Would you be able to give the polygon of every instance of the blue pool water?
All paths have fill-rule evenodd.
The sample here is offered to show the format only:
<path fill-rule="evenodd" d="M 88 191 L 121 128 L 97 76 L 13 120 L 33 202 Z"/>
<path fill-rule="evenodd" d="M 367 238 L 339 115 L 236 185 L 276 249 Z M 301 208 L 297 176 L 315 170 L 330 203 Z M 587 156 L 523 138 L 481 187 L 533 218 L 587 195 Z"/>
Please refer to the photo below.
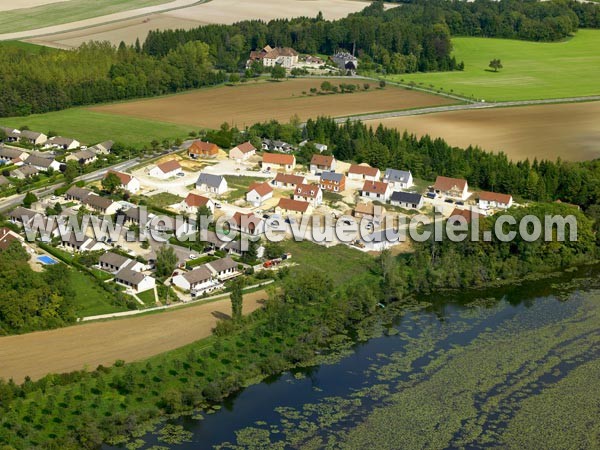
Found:
<path fill-rule="evenodd" d="M 37 260 L 43 264 L 48 265 L 52 265 L 57 263 L 57 261 L 47 255 L 37 256 Z"/>

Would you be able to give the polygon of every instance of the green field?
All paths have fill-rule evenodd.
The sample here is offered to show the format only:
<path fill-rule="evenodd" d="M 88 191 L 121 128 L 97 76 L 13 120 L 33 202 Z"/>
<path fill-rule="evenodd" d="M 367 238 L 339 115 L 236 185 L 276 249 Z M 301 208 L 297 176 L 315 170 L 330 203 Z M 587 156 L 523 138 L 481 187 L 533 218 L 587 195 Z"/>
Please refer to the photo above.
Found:
<path fill-rule="evenodd" d="M 161 141 L 165 139 L 185 138 L 192 129 L 189 127 L 156 121 L 119 116 L 90 111 L 82 108 L 75 108 L 67 110 L 21 117 L 0 118 L 0 126 L 6 126 L 20 128 L 25 125 L 34 130 L 46 133 L 52 131 L 60 135 L 74 138 L 87 145 L 109 140 L 139 147 L 149 144 L 154 139 Z"/>
<path fill-rule="evenodd" d="M 78 317 L 83 317 L 116 312 L 126 311 L 126 306 L 118 306 L 111 304 L 108 293 L 89 276 L 72 268 L 71 273 L 72 286 L 76 294 L 74 300 L 76 313 Z"/>
<path fill-rule="evenodd" d="M 406 74 L 390 76 L 389 79 L 395 81 L 414 82 L 424 87 L 438 89 L 442 87 L 445 91 L 488 101 L 500 101 L 557 98 L 594 95 L 600 94 L 600 31 L 596 30 L 580 30 L 573 39 L 558 43 L 540 43 L 499 39 L 475 38 L 453 38 L 454 54 L 457 60 L 465 62 L 465 70 L 455 72 Z M 505 68 L 496 73 L 492 72 L 488 66 L 490 61 L 495 58 L 499 58 Z"/>
<path fill-rule="evenodd" d="M 101 1 L 93 0 L 70 0 L 67 1 L 34 7 L 3 11 L 0 15 L 0 29 L 4 32 L 14 32 L 28 30 L 67 23 L 134 9 L 166 3 L 166 0 L 105 0 Z"/>

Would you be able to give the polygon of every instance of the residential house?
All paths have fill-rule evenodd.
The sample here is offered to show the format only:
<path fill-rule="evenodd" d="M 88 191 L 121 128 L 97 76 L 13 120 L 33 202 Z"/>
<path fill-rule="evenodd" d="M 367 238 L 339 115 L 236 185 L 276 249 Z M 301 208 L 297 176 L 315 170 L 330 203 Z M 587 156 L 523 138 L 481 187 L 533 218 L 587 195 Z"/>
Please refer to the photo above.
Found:
<path fill-rule="evenodd" d="M 152 177 L 164 180 L 171 178 L 183 173 L 182 168 L 180 164 L 177 160 L 172 159 L 156 165 L 151 169 L 149 171 L 149 175 Z"/>
<path fill-rule="evenodd" d="M 125 268 L 139 272 L 145 270 L 145 265 L 137 261 L 129 258 L 114 252 L 109 251 L 100 256 L 98 266 L 103 270 L 112 273 L 116 273 L 120 271 Z"/>
<path fill-rule="evenodd" d="M 241 275 L 241 273 L 238 269 L 238 263 L 233 260 L 228 256 L 227 257 L 212 261 L 206 264 L 207 267 L 212 273 L 219 281 L 224 281 L 235 277 Z"/>
<path fill-rule="evenodd" d="M 287 47 L 277 47 L 273 48 L 268 45 L 260 50 L 251 51 L 247 63 L 247 67 L 250 67 L 253 62 L 257 61 L 262 62 L 264 67 L 273 67 L 278 65 L 287 68 L 285 69 L 290 69 L 297 65 L 299 54 L 294 49 Z"/>
<path fill-rule="evenodd" d="M 337 193 L 345 190 L 345 186 L 346 178 L 344 174 L 337 173 L 333 172 L 322 172 L 320 178 L 319 185 L 323 190 Z"/>
<path fill-rule="evenodd" d="M 335 171 L 336 161 L 334 157 L 329 155 L 313 154 L 310 164 L 310 172 L 315 175 L 319 174 L 326 171 Z"/>
<path fill-rule="evenodd" d="M 18 206 L 9 213 L 9 220 L 13 223 L 24 225 L 28 224 L 38 213 L 30 209 Z"/>
<path fill-rule="evenodd" d="M 9 176 L 14 178 L 21 179 L 26 179 L 33 176 L 41 172 L 35 167 L 33 166 L 23 166 L 18 168 L 11 171 L 10 170 Z"/>
<path fill-rule="evenodd" d="M 479 197 L 478 204 L 480 208 L 484 210 L 493 209 L 507 209 L 511 207 L 513 203 L 513 199 L 511 195 L 492 192 L 483 191 L 479 193 Z"/>
<path fill-rule="evenodd" d="M 105 155 L 110 153 L 114 144 L 114 142 L 109 140 L 110 141 L 105 141 L 101 143 L 99 143 L 89 148 L 92 151 L 98 155 Z"/>
<path fill-rule="evenodd" d="M 196 188 L 204 192 L 214 193 L 212 194 L 220 195 L 226 192 L 228 188 L 227 181 L 224 176 L 212 174 L 201 172 L 196 182 Z"/>
<path fill-rule="evenodd" d="M 379 181 L 381 174 L 380 169 L 372 167 L 367 164 L 352 164 L 348 171 L 348 178 L 353 180 L 374 181 Z"/>
<path fill-rule="evenodd" d="M 51 169 L 55 171 L 60 171 L 61 164 L 52 157 L 41 156 L 37 154 L 30 154 L 24 162 L 25 165 L 31 166 L 41 171 L 47 171 Z"/>
<path fill-rule="evenodd" d="M 294 155 L 274 153 L 268 153 L 264 152 L 262 156 L 262 166 L 263 170 L 275 172 L 275 171 L 282 170 L 288 172 L 294 170 L 296 163 L 296 159 Z"/>
<path fill-rule="evenodd" d="M 2 227 L 0 230 L 0 251 L 4 251 L 4 250 L 8 249 L 13 242 L 21 242 L 21 238 L 18 234 L 6 227 Z"/>
<path fill-rule="evenodd" d="M 209 209 L 211 213 L 214 213 L 214 202 L 210 198 L 193 193 L 189 193 L 186 198 L 182 202 L 180 206 L 185 212 L 192 214 L 196 214 L 200 207 L 205 206 Z"/>
<path fill-rule="evenodd" d="M 0 131 L 3 131 L 6 137 L 5 137 L 4 141 L 7 142 L 16 142 L 19 140 L 21 132 L 17 129 L 6 127 L 0 127 Z"/>
<path fill-rule="evenodd" d="M 283 141 L 277 140 L 271 140 L 265 137 L 262 141 L 261 149 L 264 151 L 276 152 L 285 153 L 290 153 L 294 150 L 293 146 Z"/>
<path fill-rule="evenodd" d="M 282 173 L 278 172 L 276 176 L 271 182 L 275 187 L 280 188 L 295 188 L 297 185 L 306 183 L 306 180 L 304 176 L 289 174 Z"/>
<path fill-rule="evenodd" d="M 358 66 L 358 59 L 350 53 L 344 51 L 340 51 L 336 53 L 331 57 L 333 62 L 338 68 L 342 70 L 346 73 L 352 74 L 356 73 Z"/>
<path fill-rule="evenodd" d="M 71 232 L 68 237 L 68 239 L 66 235 L 61 237 L 61 242 L 63 247 L 69 251 L 74 252 L 94 251 L 99 250 L 105 248 L 104 244 L 100 243 L 94 239 L 87 236 L 78 237 L 75 232 Z"/>
<path fill-rule="evenodd" d="M 390 200 L 390 204 L 396 206 L 407 209 L 415 209 L 417 210 L 423 207 L 423 196 L 417 193 L 412 193 L 400 191 L 396 191 L 391 194 Z"/>
<path fill-rule="evenodd" d="M 192 144 L 188 149 L 188 156 L 195 159 L 199 158 L 213 158 L 217 156 L 219 152 L 219 147 L 215 144 L 207 141 L 195 140 Z"/>
<path fill-rule="evenodd" d="M 77 148 L 81 146 L 81 145 L 78 141 L 74 139 L 61 137 L 60 136 L 56 136 L 48 139 L 43 147 L 48 148 L 58 148 L 64 150 L 72 150 Z"/>
<path fill-rule="evenodd" d="M 466 180 L 462 179 L 438 176 L 432 188 L 435 193 L 441 196 L 455 198 L 465 201 L 470 195 L 468 191 L 468 184 Z"/>
<path fill-rule="evenodd" d="M 407 189 L 413 186 L 414 182 L 412 174 L 410 171 L 406 171 L 388 168 L 385 172 L 383 179 L 383 181 L 391 185 L 393 190 L 400 190 Z"/>
<path fill-rule="evenodd" d="M 246 213 L 236 212 L 229 221 L 231 228 L 245 234 L 254 235 L 262 234 L 264 231 L 264 220 L 253 213 Z"/>
<path fill-rule="evenodd" d="M 75 161 L 82 165 L 85 165 L 93 163 L 97 160 L 97 154 L 93 151 L 89 149 L 84 149 L 86 150 L 81 150 L 70 154 L 66 157 L 66 161 Z"/>
<path fill-rule="evenodd" d="M 447 220 L 455 225 L 459 225 L 461 222 L 459 217 L 463 217 L 466 223 L 469 224 L 474 220 L 479 220 L 480 214 L 470 209 L 463 209 L 455 208 L 452 212 Z"/>
<path fill-rule="evenodd" d="M 108 215 L 113 215 L 120 209 L 120 205 L 108 198 L 102 197 L 94 193 L 92 193 L 86 197 L 81 203 L 87 207 L 101 214 Z"/>
<path fill-rule="evenodd" d="M 246 194 L 246 201 L 252 204 L 257 207 L 266 201 L 272 198 L 273 194 L 273 189 L 268 182 L 259 183 L 255 182 L 250 185 Z"/>
<path fill-rule="evenodd" d="M 18 159 L 22 161 L 26 159 L 30 154 L 20 149 L 15 148 L 11 148 L 0 145 L 0 162 L 5 164 L 9 164 Z"/>
<path fill-rule="evenodd" d="M 312 143 L 307 140 L 303 140 L 299 145 L 300 147 L 304 147 L 305 146 L 308 144 L 312 144 L 312 145 L 315 149 L 321 153 L 328 150 L 328 146 L 324 144 L 318 143 Z"/>
<path fill-rule="evenodd" d="M 386 210 L 383 206 L 377 205 L 372 202 L 359 202 L 355 207 L 353 211 L 353 216 L 359 219 L 365 219 L 379 223 L 383 220 Z"/>
<path fill-rule="evenodd" d="M 114 174 L 120 179 L 121 183 L 120 188 L 131 193 L 136 193 L 141 188 L 140 183 L 138 179 L 133 176 L 129 174 L 112 170 L 110 170 L 106 173 L 105 178 L 110 174 Z"/>
<path fill-rule="evenodd" d="M 387 183 L 379 181 L 365 181 L 360 191 L 360 196 L 373 199 L 382 202 L 386 202 L 389 198 L 391 194 L 391 186 Z"/>
<path fill-rule="evenodd" d="M 177 275 L 172 278 L 172 283 L 179 288 L 192 293 L 192 295 L 200 295 L 206 292 L 210 292 L 223 286 L 215 278 L 215 277 L 212 271 L 205 265 L 201 265 L 188 272 L 185 272 Z"/>
<path fill-rule="evenodd" d="M 140 293 L 155 288 L 156 283 L 154 278 L 150 276 L 126 267 L 114 275 L 114 281 L 127 287 L 135 293 Z"/>
<path fill-rule="evenodd" d="M 298 216 L 304 214 L 310 214 L 312 211 L 312 207 L 310 203 L 305 201 L 301 201 L 295 200 L 288 198 L 280 198 L 279 202 L 275 209 L 276 213 L 284 215 Z"/>
<path fill-rule="evenodd" d="M 249 141 L 238 145 L 230 150 L 229 154 L 229 158 L 239 161 L 244 161 L 248 159 L 256 154 L 256 149 Z"/>
<path fill-rule="evenodd" d="M 321 189 L 318 185 L 310 184 L 300 184 L 302 185 L 297 185 L 294 191 L 293 199 L 299 201 L 305 201 L 311 204 L 311 206 L 316 207 L 322 203 L 323 198 L 323 194 Z"/>
<path fill-rule="evenodd" d="M 85 188 L 81 188 L 76 186 L 72 186 L 66 191 L 64 195 L 65 199 L 70 201 L 74 200 L 79 202 L 83 202 L 89 195 L 94 192 Z"/>
<path fill-rule="evenodd" d="M 49 138 L 45 134 L 38 132 L 27 130 L 22 130 L 20 134 L 20 142 L 25 143 L 31 145 L 37 145 L 37 146 L 45 144 Z"/>
<path fill-rule="evenodd" d="M 139 207 L 131 207 L 119 211 L 118 214 L 123 216 L 123 225 L 134 224 L 140 226 L 146 226 L 151 218 L 146 210 Z"/>

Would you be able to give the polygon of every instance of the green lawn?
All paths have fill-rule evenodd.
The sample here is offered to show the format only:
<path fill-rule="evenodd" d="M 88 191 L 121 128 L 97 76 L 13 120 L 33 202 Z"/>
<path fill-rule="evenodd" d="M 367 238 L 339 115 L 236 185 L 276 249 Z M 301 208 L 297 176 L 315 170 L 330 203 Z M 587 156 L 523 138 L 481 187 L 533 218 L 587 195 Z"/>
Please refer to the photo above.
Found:
<path fill-rule="evenodd" d="M 151 206 L 162 208 L 167 207 L 174 204 L 179 203 L 185 199 L 180 196 L 170 193 L 164 192 L 152 196 L 146 197 L 147 203 Z"/>
<path fill-rule="evenodd" d="M 409 82 L 413 81 L 424 87 L 438 89 L 442 86 L 445 91 L 488 101 L 496 101 L 559 98 L 600 94 L 600 30 L 579 30 L 573 39 L 557 43 L 540 43 L 512 40 L 480 38 L 456 38 L 452 40 L 456 59 L 465 63 L 465 71 L 417 74 L 390 75 L 391 80 Z M 489 62 L 495 58 L 500 59 L 504 67 L 496 74 L 488 69 Z"/>
<path fill-rule="evenodd" d="M 3 11 L 0 15 L 0 28 L 4 32 L 14 32 L 28 30 L 67 23 L 134 9 L 160 4 L 167 3 L 167 0 L 105 0 L 101 1 L 95 0 L 71 0 L 67 1 L 34 7 Z"/>
<path fill-rule="evenodd" d="M 57 49 L 20 41 L 16 41 L 0 41 L 0 48 L 18 48 L 33 54 L 39 53 L 43 50 L 45 52 L 55 52 L 62 51 Z"/>
<path fill-rule="evenodd" d="M 261 177 L 239 176 L 225 176 L 227 181 L 228 187 L 232 191 L 228 191 L 225 195 L 229 201 L 238 200 L 236 199 L 244 198 L 250 185 L 255 182 L 263 182 L 267 180 Z"/>
<path fill-rule="evenodd" d="M 285 251 L 292 254 L 291 262 L 304 267 L 309 267 L 324 271 L 332 278 L 337 285 L 341 285 L 351 279 L 362 276 L 368 272 L 368 267 L 372 260 L 372 257 L 365 253 L 351 248 L 345 245 L 337 245 L 329 248 L 307 241 L 297 242 L 293 241 L 285 241 L 281 243 Z"/>
<path fill-rule="evenodd" d="M 78 317 L 83 317 L 116 312 L 127 311 L 125 306 L 116 306 L 111 303 L 110 294 L 105 291 L 92 277 L 81 272 L 75 269 L 71 269 L 71 274 L 72 286 L 76 293 L 74 298 L 75 308 Z"/>
<path fill-rule="evenodd" d="M 138 298 L 148 307 L 152 307 L 156 306 L 156 301 L 154 291 L 155 290 L 151 289 L 137 294 Z"/>
<path fill-rule="evenodd" d="M 94 144 L 102 141 L 109 140 L 139 147 L 149 144 L 154 139 L 161 141 L 165 139 L 186 138 L 191 128 L 183 126 L 156 121 L 113 115 L 90 111 L 83 108 L 74 108 L 66 110 L 22 117 L 0 118 L 0 125 L 18 128 L 27 125 L 30 129 L 46 133 L 50 130 L 60 135 L 74 138 L 85 144 Z"/>

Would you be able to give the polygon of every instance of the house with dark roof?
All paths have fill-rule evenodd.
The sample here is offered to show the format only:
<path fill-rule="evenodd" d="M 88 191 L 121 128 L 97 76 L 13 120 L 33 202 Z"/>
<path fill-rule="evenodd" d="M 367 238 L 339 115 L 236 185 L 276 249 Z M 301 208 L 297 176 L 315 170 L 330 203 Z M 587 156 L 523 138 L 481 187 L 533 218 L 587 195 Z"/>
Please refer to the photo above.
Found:
<path fill-rule="evenodd" d="M 22 161 L 26 159 L 30 155 L 23 150 L 15 148 L 10 148 L 0 144 L 0 162 L 7 164 L 12 162 L 14 160 L 19 159 Z"/>
<path fill-rule="evenodd" d="M 18 206 L 9 213 L 9 220 L 13 223 L 24 225 L 30 223 L 33 218 L 40 213 L 38 213 L 30 209 L 22 207 L 23 206 Z"/>
<path fill-rule="evenodd" d="M 99 242 L 92 238 L 85 236 L 78 237 L 76 232 L 70 232 L 68 238 L 66 235 L 61 237 L 61 244 L 65 249 L 74 253 L 75 252 L 93 251 L 100 250 L 106 248 L 105 245 Z"/>
<path fill-rule="evenodd" d="M 209 269 L 206 264 L 197 267 L 190 271 L 178 274 L 172 278 L 172 283 L 179 288 L 190 292 L 194 296 L 201 295 L 205 293 L 211 292 L 222 287 L 222 285 L 216 277 L 212 270 Z"/>
<path fill-rule="evenodd" d="M 81 188 L 76 186 L 72 186 L 65 192 L 64 196 L 66 200 L 74 200 L 79 202 L 83 202 L 89 195 L 94 192 L 85 188 Z"/>
<path fill-rule="evenodd" d="M 47 171 L 52 168 L 55 171 L 59 171 L 61 166 L 62 165 L 51 156 L 42 156 L 39 154 L 31 154 L 24 160 L 24 165 L 31 166 L 41 171 Z"/>
<path fill-rule="evenodd" d="M 8 127 L 0 127 L 0 131 L 3 131 L 6 137 L 5 137 L 4 141 L 7 142 L 17 142 L 19 139 L 21 134 L 20 130 Z"/>
<path fill-rule="evenodd" d="M 45 144 L 43 148 L 58 148 L 64 150 L 72 150 L 77 148 L 81 146 L 81 144 L 77 140 L 69 138 L 65 138 L 60 136 L 56 136 L 48 139 Z"/>
<path fill-rule="evenodd" d="M 82 165 L 85 165 L 93 163 L 97 160 L 97 154 L 93 151 L 89 149 L 84 149 L 86 150 L 81 150 L 74 152 L 70 154 L 66 157 L 66 161 L 75 161 Z"/>
<path fill-rule="evenodd" d="M 344 174 L 333 172 L 322 172 L 320 176 L 319 186 L 325 191 L 336 192 L 336 193 L 344 191 L 345 189 L 346 178 Z"/>
<path fill-rule="evenodd" d="M 100 256 L 98 264 L 99 268 L 105 271 L 112 273 L 116 273 L 127 267 L 131 270 L 140 272 L 144 270 L 145 266 L 141 263 L 137 261 L 114 252 L 109 251 Z"/>
<path fill-rule="evenodd" d="M 388 168 L 385 172 L 383 177 L 383 181 L 391 185 L 393 190 L 400 190 L 407 189 L 413 186 L 414 182 L 413 177 L 411 172 L 402 170 Z"/>
<path fill-rule="evenodd" d="M 115 202 L 108 198 L 102 197 L 94 193 L 92 193 L 85 198 L 81 203 L 86 206 L 99 213 L 107 215 L 111 215 L 116 213 L 119 210 L 120 206 L 117 202 Z"/>
<path fill-rule="evenodd" d="M 223 175 L 218 175 L 202 172 L 199 176 L 196 182 L 196 188 L 201 191 L 215 194 L 220 195 L 226 192 L 228 188 L 227 181 Z"/>
<path fill-rule="evenodd" d="M 114 281 L 125 286 L 130 290 L 136 293 L 144 292 L 151 289 L 154 289 L 156 283 L 154 278 L 141 272 L 133 270 L 128 267 L 125 267 L 115 274 Z"/>
<path fill-rule="evenodd" d="M 114 142 L 110 140 L 109 141 L 105 141 L 97 144 L 88 149 L 92 151 L 98 155 L 105 155 L 110 153 L 114 144 Z"/>
<path fill-rule="evenodd" d="M 20 142 L 25 143 L 31 145 L 42 145 L 47 142 L 48 138 L 44 133 L 27 130 L 22 130 L 20 134 Z"/>
<path fill-rule="evenodd" d="M 40 173 L 40 170 L 33 166 L 22 166 L 9 172 L 9 176 L 14 178 L 21 179 L 26 179 L 36 175 Z"/>
<path fill-rule="evenodd" d="M 390 204 L 396 206 L 407 209 L 415 209 L 417 210 L 423 208 L 423 198 L 421 194 L 416 193 L 412 193 L 400 191 L 396 191 L 391 194 L 390 200 Z"/>

